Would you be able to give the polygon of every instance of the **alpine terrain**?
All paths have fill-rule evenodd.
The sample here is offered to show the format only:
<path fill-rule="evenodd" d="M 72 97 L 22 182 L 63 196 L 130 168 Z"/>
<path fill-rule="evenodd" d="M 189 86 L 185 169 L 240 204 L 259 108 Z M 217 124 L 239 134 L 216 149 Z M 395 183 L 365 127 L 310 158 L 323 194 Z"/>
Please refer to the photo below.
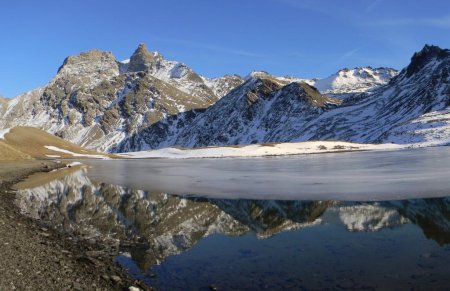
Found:
<path fill-rule="evenodd" d="M 165 60 L 160 53 L 148 51 L 145 45 L 140 44 L 129 60 L 120 62 L 109 52 L 95 50 L 66 58 L 56 75 L 46 86 L 21 95 L 11 100 L 0 99 L 0 128 L 7 129 L 17 126 L 30 126 L 42 129 L 86 148 L 112 152 L 139 151 L 173 146 L 188 147 L 222 146 L 318 140 L 337 140 L 362 143 L 396 143 L 411 146 L 445 145 L 450 143 L 450 85 L 450 51 L 436 46 L 426 45 L 421 51 L 414 54 L 409 65 L 399 72 L 390 68 L 375 68 L 367 67 L 341 70 L 325 79 L 301 79 L 287 76 L 277 77 L 265 72 L 256 71 L 243 78 L 234 74 L 212 79 L 199 75 L 183 63 Z"/>

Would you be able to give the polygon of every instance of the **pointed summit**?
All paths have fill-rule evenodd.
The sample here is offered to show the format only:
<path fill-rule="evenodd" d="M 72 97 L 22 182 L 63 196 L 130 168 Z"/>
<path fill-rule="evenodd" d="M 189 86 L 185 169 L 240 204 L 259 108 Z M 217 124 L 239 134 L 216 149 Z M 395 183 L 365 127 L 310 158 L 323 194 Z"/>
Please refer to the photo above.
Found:
<path fill-rule="evenodd" d="M 147 46 L 143 43 L 141 43 L 135 51 L 131 57 L 129 62 L 128 71 L 132 72 L 145 71 L 149 69 L 154 59 L 154 54 L 148 51 Z"/>
<path fill-rule="evenodd" d="M 421 69 L 431 61 L 435 59 L 437 60 L 441 60 L 445 58 L 450 57 L 450 50 L 446 49 L 442 49 L 437 46 L 427 44 L 420 52 L 416 52 L 411 59 L 411 62 L 406 69 L 406 73 L 407 77 L 409 77 Z"/>

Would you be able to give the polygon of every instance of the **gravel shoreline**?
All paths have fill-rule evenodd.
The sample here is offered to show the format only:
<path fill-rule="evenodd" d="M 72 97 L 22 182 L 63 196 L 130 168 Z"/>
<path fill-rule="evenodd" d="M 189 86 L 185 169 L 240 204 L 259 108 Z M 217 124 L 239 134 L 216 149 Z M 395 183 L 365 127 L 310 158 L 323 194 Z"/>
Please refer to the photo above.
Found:
<path fill-rule="evenodd" d="M 26 161 L 4 162 L 0 161 L 0 256 L 1 260 L 0 269 L 0 290 L 129 290 L 130 285 L 146 290 L 151 290 L 139 282 L 132 280 L 122 268 L 114 262 L 114 258 L 118 251 L 115 246 L 80 240 L 76 237 L 52 229 L 21 214 L 14 203 L 15 194 L 11 189 L 12 185 L 37 172 L 47 172 L 62 166 L 54 161 L 38 160 L 24 160 Z"/>

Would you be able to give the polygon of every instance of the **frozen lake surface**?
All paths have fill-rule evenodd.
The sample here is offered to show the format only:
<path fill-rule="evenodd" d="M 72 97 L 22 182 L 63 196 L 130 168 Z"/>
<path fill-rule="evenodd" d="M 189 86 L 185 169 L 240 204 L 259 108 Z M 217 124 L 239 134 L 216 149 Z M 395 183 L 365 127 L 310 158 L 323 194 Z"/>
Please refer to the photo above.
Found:
<path fill-rule="evenodd" d="M 95 180 L 116 184 L 137 189 L 183 195 L 191 195 L 215 198 L 242 199 L 319 200 L 375 201 L 447 196 L 450 192 L 450 147 L 438 147 L 422 149 L 394 151 L 345 153 L 242 159 L 197 159 L 175 160 L 161 159 L 102 161 L 93 160 L 86 162 L 92 167 L 87 174 Z"/>

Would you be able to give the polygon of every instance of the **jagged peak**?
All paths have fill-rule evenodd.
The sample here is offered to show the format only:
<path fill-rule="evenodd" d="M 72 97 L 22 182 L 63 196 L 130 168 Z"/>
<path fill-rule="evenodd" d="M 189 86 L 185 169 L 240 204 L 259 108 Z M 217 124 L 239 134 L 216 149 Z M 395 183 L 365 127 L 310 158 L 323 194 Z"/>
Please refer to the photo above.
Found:
<path fill-rule="evenodd" d="M 410 63 L 406 69 L 406 76 L 409 77 L 415 73 L 419 71 L 424 67 L 430 62 L 434 60 L 441 60 L 450 57 L 450 50 L 441 48 L 437 46 L 433 45 L 426 44 L 422 50 L 413 54 Z"/>
<path fill-rule="evenodd" d="M 135 51 L 131 57 L 128 64 L 128 71 L 133 72 L 144 71 L 148 70 L 151 66 L 155 57 L 159 55 L 151 52 L 147 49 L 147 46 L 143 43 L 141 43 Z"/>

